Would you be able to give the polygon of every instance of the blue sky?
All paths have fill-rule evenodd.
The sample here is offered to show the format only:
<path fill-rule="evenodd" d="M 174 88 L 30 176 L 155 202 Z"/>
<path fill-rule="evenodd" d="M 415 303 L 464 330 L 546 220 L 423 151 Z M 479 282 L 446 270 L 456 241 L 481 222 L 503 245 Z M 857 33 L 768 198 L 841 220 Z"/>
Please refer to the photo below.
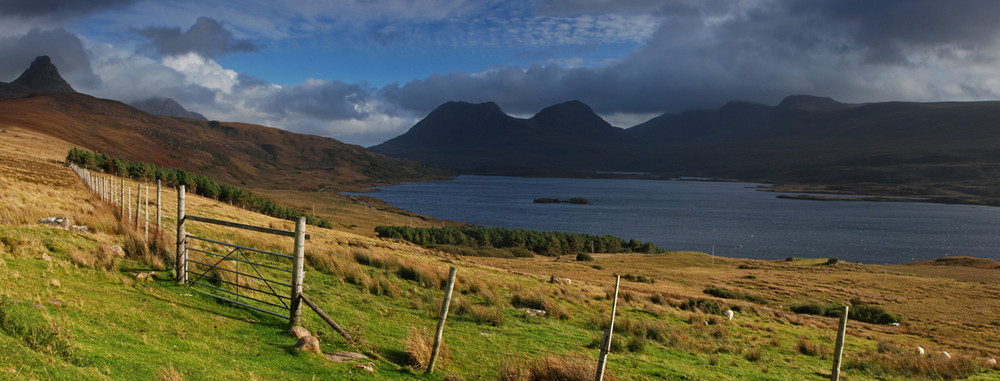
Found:
<path fill-rule="evenodd" d="M 881 0 L 549 0 L 525 1 L 418 0 L 276 1 L 0 0 L 0 81 L 12 81 L 37 55 L 50 55 L 68 82 L 81 92 L 131 103 L 155 96 L 170 97 L 211 119 L 262 124 L 369 146 L 402 133 L 437 106 L 447 101 L 496 102 L 511 115 L 530 116 L 546 106 L 575 99 L 585 102 L 613 124 L 626 128 L 663 113 L 717 107 L 735 99 L 774 105 L 789 94 L 814 94 L 849 102 L 969 100 L 997 99 L 1000 92 L 1000 2 L 981 0 Z"/>

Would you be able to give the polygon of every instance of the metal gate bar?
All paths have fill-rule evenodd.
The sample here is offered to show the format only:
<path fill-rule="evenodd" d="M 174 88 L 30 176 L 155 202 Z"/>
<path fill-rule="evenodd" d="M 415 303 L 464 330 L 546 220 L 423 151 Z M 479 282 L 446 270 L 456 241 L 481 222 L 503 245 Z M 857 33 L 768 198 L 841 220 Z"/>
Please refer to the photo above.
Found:
<path fill-rule="evenodd" d="M 271 285 L 279 285 L 291 289 L 293 285 L 267 278 L 256 267 L 266 268 L 287 273 L 293 273 L 289 270 L 252 261 L 247 256 L 246 251 L 284 258 L 293 258 L 293 257 L 285 255 L 204 238 L 187 234 L 187 238 L 211 243 L 226 247 L 233 248 L 226 255 L 191 247 L 185 247 L 190 252 L 196 252 L 219 258 L 213 265 L 187 258 L 184 265 L 191 263 L 202 266 L 204 270 L 191 280 L 188 284 L 202 286 L 223 293 L 235 296 L 235 300 L 214 293 L 197 290 L 202 293 L 225 301 L 283 318 L 291 318 L 289 316 L 241 302 L 240 298 L 250 300 L 285 311 L 290 311 L 290 307 L 286 301 L 291 301 L 291 297 L 280 295 Z M 246 285 L 239 284 L 240 276 L 262 281 L 270 291 L 260 289 Z M 236 274 L 236 283 L 208 275 L 211 270 L 221 270 L 229 273 Z M 276 298 L 279 304 L 246 295 L 239 292 L 240 288 L 252 291 Z M 204 278 L 235 287 L 235 292 L 203 282 Z M 220 267 L 220 263 L 227 260 L 236 262 L 237 270 Z M 240 263 L 248 264 L 256 275 L 240 271 L 239 267 Z"/>

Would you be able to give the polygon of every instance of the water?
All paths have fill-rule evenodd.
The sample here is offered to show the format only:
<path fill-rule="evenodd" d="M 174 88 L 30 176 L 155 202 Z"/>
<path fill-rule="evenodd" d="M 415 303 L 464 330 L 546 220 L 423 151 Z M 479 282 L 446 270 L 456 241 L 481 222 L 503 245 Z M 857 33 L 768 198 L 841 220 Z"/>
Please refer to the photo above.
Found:
<path fill-rule="evenodd" d="M 721 256 L 772 260 L 790 257 L 839 258 L 846 261 L 868 263 L 902 263 L 959 255 L 1000 260 L 1000 208 L 908 202 L 833 202 L 777 199 L 775 193 L 756 191 L 757 184 L 739 183 L 641 180 L 523 178 L 483 176 L 459 176 L 456 180 L 415 183 L 380 188 L 379 192 L 365 194 L 383 200 L 399 208 L 441 219 L 462 221 L 478 225 L 611 235 L 653 242 L 665 249 L 710 252 L 714 244 L 716 254 Z M 539 197 L 569 198 L 582 197 L 592 201 L 591 205 L 555 204 L 534 204 L 533 199 Z"/>

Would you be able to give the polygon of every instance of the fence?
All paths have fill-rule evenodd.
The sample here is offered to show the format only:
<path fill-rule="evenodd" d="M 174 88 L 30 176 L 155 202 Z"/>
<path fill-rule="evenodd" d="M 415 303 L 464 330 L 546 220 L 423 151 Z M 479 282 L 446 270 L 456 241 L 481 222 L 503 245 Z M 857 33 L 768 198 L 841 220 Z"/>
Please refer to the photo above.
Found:
<path fill-rule="evenodd" d="M 150 235 L 149 184 L 136 183 L 136 196 L 133 205 L 131 187 L 126 186 L 126 182 L 123 177 L 119 183 L 114 176 L 92 172 L 71 163 L 69 165 L 84 183 L 90 192 L 109 204 L 119 211 L 119 220 L 126 223 L 137 231 L 142 231 L 145 240 L 149 241 Z M 162 233 L 162 213 L 161 198 L 162 190 L 161 181 L 157 179 L 156 186 L 155 209 L 155 219 L 152 233 L 156 236 Z M 144 219 L 140 218 L 144 213 Z M 133 210 L 135 217 L 133 221 Z"/>

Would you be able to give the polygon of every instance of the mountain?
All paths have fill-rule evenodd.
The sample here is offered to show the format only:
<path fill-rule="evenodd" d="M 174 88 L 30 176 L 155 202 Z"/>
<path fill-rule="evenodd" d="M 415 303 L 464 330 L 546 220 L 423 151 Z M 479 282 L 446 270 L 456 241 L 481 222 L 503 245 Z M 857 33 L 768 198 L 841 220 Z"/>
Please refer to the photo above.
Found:
<path fill-rule="evenodd" d="M 587 170 L 604 167 L 604 158 L 620 147 L 635 143 L 621 128 L 613 127 L 578 100 L 545 108 L 530 119 L 520 119 L 507 115 L 494 102 L 475 104 L 463 102 L 449 102 L 440 106 L 402 135 L 369 149 L 386 155 L 417 160 L 476 173 L 492 173 Z"/>
<path fill-rule="evenodd" d="M 37 92 L 46 91 L 72 93 L 76 92 L 60 75 L 48 56 L 39 56 L 31 63 L 30 67 L 10 84 L 20 86 Z"/>
<path fill-rule="evenodd" d="M 812 190 L 921 196 L 960 202 L 1000 203 L 1000 143 L 1000 102 L 947 102 L 931 103 L 897 102 L 849 104 L 823 97 L 799 95 L 787 97 L 775 106 L 733 101 L 719 108 L 661 115 L 641 124 L 624 130 L 610 126 L 583 103 L 575 101 L 549 107 L 527 120 L 508 116 L 493 103 L 475 105 L 456 102 L 445 103 L 401 136 L 370 149 L 385 154 L 438 164 L 465 173 L 529 175 L 594 176 L 601 172 L 642 172 L 660 176 L 710 177 L 807 186 Z"/>
<path fill-rule="evenodd" d="M 205 121 L 209 120 L 199 113 L 189 111 L 171 98 L 153 97 L 142 101 L 136 102 L 129 104 L 133 107 L 151 114 L 172 117 L 180 117 Z"/>
<path fill-rule="evenodd" d="M 405 181 L 412 181 L 440 176 L 441 170 L 404 159 L 391 158 L 329 138 L 292 133 L 281 129 L 250 124 L 184 119 L 153 115 L 120 102 L 96 98 L 58 85 L 65 82 L 46 57 L 39 57 L 18 80 L 0 87 L 0 91 L 25 89 L 28 93 L 0 100 L 0 126 L 20 127 L 55 136 L 84 148 L 135 161 L 143 161 L 166 167 L 178 168 L 209 176 L 226 183 L 243 185 L 253 188 L 316 190 L 332 186 L 343 189 Z"/>

